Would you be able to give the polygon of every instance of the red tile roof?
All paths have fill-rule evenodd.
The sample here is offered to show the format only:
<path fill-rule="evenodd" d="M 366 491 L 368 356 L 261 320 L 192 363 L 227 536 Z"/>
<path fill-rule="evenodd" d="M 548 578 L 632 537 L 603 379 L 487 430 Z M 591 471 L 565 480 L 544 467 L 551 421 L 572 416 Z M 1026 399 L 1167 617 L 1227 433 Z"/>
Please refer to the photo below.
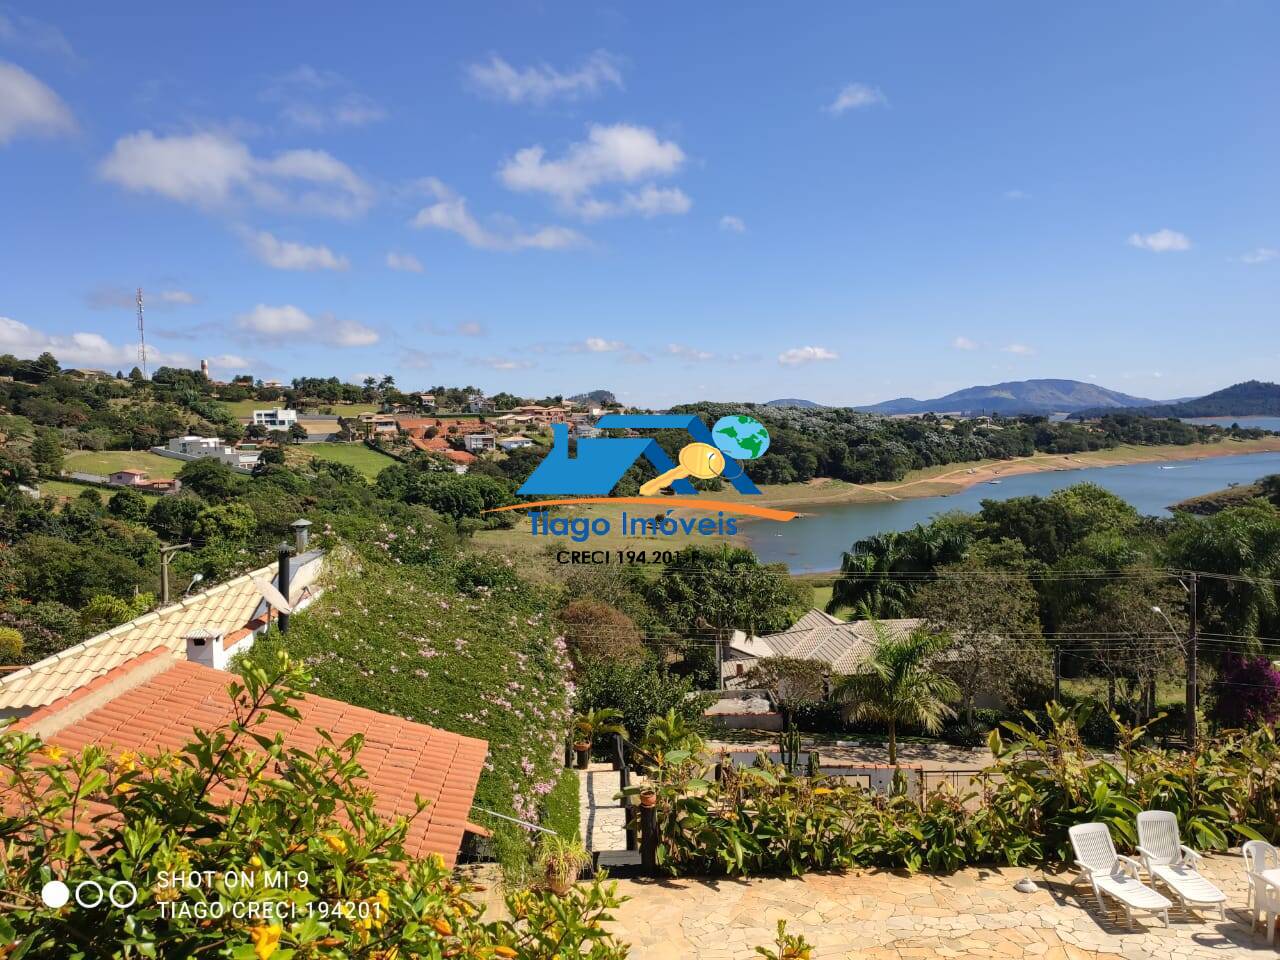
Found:
<path fill-rule="evenodd" d="M 255 731 L 269 736 L 282 731 L 289 746 L 313 752 L 323 744 L 317 730 L 329 731 L 339 743 L 356 732 L 365 737 L 358 759 L 367 774 L 367 785 L 377 797 L 376 808 L 384 817 L 413 814 L 415 793 L 430 803 L 412 823 L 405 841 L 406 850 L 416 857 L 438 852 L 450 866 L 455 862 L 487 751 L 487 742 L 308 693 L 293 703 L 302 717 L 298 721 L 272 714 Z M 157 648 L 116 668 L 23 719 L 18 726 L 64 748 L 78 750 L 92 744 L 145 753 L 161 749 L 176 750 L 193 738 L 193 729 L 212 729 L 229 721 L 235 713 L 227 687 L 234 678 L 226 673 L 174 657 L 166 648 Z"/>

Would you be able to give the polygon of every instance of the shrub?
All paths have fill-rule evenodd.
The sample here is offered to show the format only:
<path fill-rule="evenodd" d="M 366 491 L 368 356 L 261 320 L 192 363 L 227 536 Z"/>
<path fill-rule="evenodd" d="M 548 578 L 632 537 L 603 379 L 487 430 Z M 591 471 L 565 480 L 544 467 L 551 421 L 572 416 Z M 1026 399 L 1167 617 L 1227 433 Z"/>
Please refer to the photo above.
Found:
<path fill-rule="evenodd" d="M 1233 654 L 1224 658 L 1218 677 L 1212 688 L 1214 694 L 1211 717 L 1221 728 L 1246 729 L 1265 723 L 1274 723 L 1280 716 L 1280 673 L 1268 658 L 1260 656 L 1247 657 Z"/>
<path fill-rule="evenodd" d="M 703 713 L 711 698 L 694 694 L 693 680 L 674 676 L 652 656 L 638 664 L 596 659 L 580 665 L 576 678 L 575 706 L 579 713 L 598 708 L 614 708 L 621 711 L 624 725 L 633 740 L 642 737 L 649 719 L 674 709 L 695 731 L 705 728 Z"/>
<path fill-rule="evenodd" d="M 254 647 L 268 653 L 283 649 L 303 662 L 313 674 L 316 693 L 489 741 L 489 756 L 475 799 L 478 807 L 523 820 L 536 820 L 541 799 L 554 788 L 563 765 L 563 746 L 569 724 L 568 661 L 564 645 L 551 631 L 548 606 L 540 593 L 519 580 L 505 563 L 479 558 L 464 565 L 469 571 L 504 571 L 486 582 L 504 586 L 480 586 L 478 575 L 472 591 L 460 596 L 438 568 L 364 560 L 359 573 L 336 581 L 310 608 L 292 618 L 288 635 L 267 634 Z M 528 864 L 528 843 L 521 827 L 480 820 L 492 828 L 503 865 L 516 873 Z"/>
<path fill-rule="evenodd" d="M 235 723 L 200 735 L 176 753 L 112 756 L 99 746 L 72 755 L 23 733 L 0 732 L 0 773 L 23 805 L 1 822 L 6 854 L 0 889 L 6 908 L 0 919 L 0 943 L 13 944 L 24 958 L 88 960 L 116 956 L 186 957 L 193 956 L 359 958 L 478 956 L 542 960 L 581 955 L 604 960 L 623 960 L 627 950 L 601 928 L 619 901 L 612 886 L 596 882 L 559 897 L 525 890 L 506 897 L 511 919 L 486 923 L 466 881 L 452 877 L 439 857 L 411 859 L 402 845 L 412 818 L 382 819 L 374 798 L 362 785 L 359 735 L 340 743 L 328 738 L 312 753 L 254 731 L 272 714 L 297 715 L 290 703 L 310 684 L 307 675 L 280 659 L 270 671 L 250 663 L 231 691 L 238 704 Z M 55 875 L 72 887 L 92 879 L 108 889 L 119 880 L 134 884 L 138 902 L 123 909 L 106 900 L 97 910 L 49 909 L 37 893 Z M 90 804 L 105 813 L 87 836 L 72 829 L 72 814 Z M 194 888 L 173 886 L 164 876 L 208 871 L 218 879 Z M 245 913 L 248 904 L 266 905 L 287 915 L 282 922 Z M 271 875 L 291 878 L 284 886 L 268 881 Z M 224 880 L 231 869 L 240 883 Z"/>
<path fill-rule="evenodd" d="M 12 665 L 23 652 L 23 637 L 20 631 L 11 627 L 0 627 L 0 663 Z"/>
<path fill-rule="evenodd" d="M 628 615 L 604 602 L 583 599 L 571 601 L 557 615 L 574 662 L 603 658 L 633 662 L 643 659 L 646 652 L 641 631 Z"/>

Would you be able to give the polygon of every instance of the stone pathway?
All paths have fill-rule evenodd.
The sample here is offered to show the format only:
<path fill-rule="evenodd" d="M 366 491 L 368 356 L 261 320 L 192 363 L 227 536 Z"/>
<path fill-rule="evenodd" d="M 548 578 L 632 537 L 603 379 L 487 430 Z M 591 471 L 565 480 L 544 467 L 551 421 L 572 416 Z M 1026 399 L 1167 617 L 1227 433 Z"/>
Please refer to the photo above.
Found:
<path fill-rule="evenodd" d="M 619 772 L 612 769 L 610 764 L 592 763 L 587 770 L 579 770 L 580 786 L 580 824 L 584 842 L 590 852 L 625 850 L 625 813 L 616 796 L 621 789 Z"/>
<path fill-rule="evenodd" d="M 924 960 L 928 958 L 1035 958 L 1041 960 L 1185 960 L 1276 955 L 1262 932 L 1250 933 L 1240 857 L 1221 855 L 1205 859 L 1204 870 L 1229 896 L 1226 921 L 1211 913 L 1189 917 L 1175 907 L 1167 930 L 1157 921 L 1138 919 L 1132 932 L 1114 915 L 1102 916 L 1086 887 L 1071 888 L 1072 874 L 1043 874 L 1023 869 L 971 868 L 946 876 L 865 871 L 807 876 L 799 879 L 618 881 L 619 894 L 631 898 L 617 910 L 609 929 L 631 945 L 630 960 L 745 960 L 756 957 L 754 946 L 772 943 L 778 919 L 787 919 L 789 932 L 802 934 L 814 945 L 813 960 Z M 1031 873 L 1038 889 L 1028 895 L 1013 890 L 1013 883 Z"/>

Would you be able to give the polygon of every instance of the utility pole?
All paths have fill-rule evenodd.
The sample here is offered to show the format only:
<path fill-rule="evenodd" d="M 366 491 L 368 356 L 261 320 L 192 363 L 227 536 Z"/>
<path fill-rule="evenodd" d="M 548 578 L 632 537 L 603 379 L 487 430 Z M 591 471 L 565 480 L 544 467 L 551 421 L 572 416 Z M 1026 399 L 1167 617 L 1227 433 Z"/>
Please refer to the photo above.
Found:
<path fill-rule="evenodd" d="M 149 374 L 147 354 L 145 342 L 143 298 L 143 289 L 137 287 L 136 298 L 138 337 L 139 337 L 138 354 L 143 380 L 147 379 Z"/>
<path fill-rule="evenodd" d="M 1056 703 L 1061 703 L 1061 650 L 1056 648 L 1053 651 L 1053 685 L 1054 691 L 1053 696 Z"/>
<path fill-rule="evenodd" d="M 167 604 L 170 600 L 170 583 L 169 568 L 173 557 L 178 551 L 191 547 L 190 542 L 176 545 L 164 546 L 160 547 L 161 582 L 161 604 Z"/>
<path fill-rule="evenodd" d="M 1197 576 L 1194 571 L 1188 574 L 1189 615 L 1188 636 L 1186 654 L 1186 689 L 1185 700 L 1187 745 L 1189 750 L 1195 750 L 1197 735 L 1198 670 Z"/>
<path fill-rule="evenodd" d="M 287 603 L 290 597 L 290 560 L 291 548 L 287 542 L 281 542 L 278 547 L 278 590 Z M 282 609 L 278 613 L 278 629 L 283 634 L 287 632 L 289 624 L 289 614 Z"/>

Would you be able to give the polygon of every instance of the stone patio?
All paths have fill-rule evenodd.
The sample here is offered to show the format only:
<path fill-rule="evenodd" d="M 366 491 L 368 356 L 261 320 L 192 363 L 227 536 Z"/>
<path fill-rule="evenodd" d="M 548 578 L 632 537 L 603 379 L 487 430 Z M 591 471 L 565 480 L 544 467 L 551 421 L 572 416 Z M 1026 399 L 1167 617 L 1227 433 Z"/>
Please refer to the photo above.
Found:
<path fill-rule="evenodd" d="M 1023 869 L 970 868 L 948 876 L 865 871 L 807 876 L 800 879 L 618 881 L 619 893 L 630 898 L 618 911 L 610 930 L 632 945 L 631 960 L 744 960 L 756 957 L 754 946 L 772 943 L 778 918 L 788 920 L 788 932 L 803 934 L 815 947 L 813 959 L 915 960 L 919 958 L 1039 958 L 1043 960 L 1174 960 L 1276 955 L 1261 931 L 1250 933 L 1241 860 L 1233 854 L 1207 858 L 1203 870 L 1229 897 L 1226 921 L 1219 920 L 1214 912 L 1189 917 L 1175 907 L 1167 930 L 1158 920 L 1138 918 L 1131 932 L 1121 917 L 1101 915 L 1088 887 L 1070 888 L 1071 874 L 1049 875 Z M 1012 884 L 1029 873 L 1038 887 L 1030 895 L 1015 891 Z"/>

